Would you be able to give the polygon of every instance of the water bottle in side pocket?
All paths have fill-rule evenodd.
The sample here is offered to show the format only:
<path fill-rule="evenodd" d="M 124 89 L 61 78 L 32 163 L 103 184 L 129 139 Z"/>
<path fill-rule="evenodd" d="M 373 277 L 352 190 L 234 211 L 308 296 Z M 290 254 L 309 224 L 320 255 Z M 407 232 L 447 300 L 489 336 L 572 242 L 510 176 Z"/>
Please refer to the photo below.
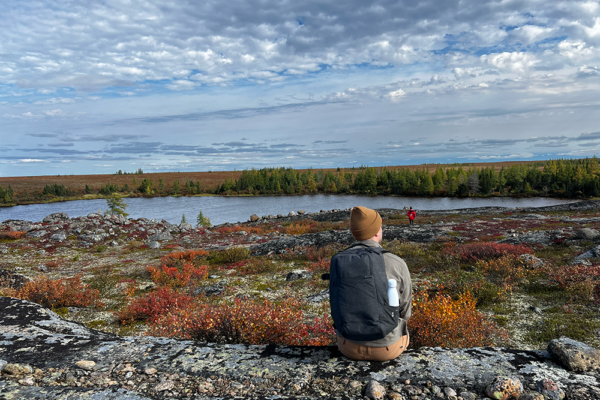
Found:
<path fill-rule="evenodd" d="M 398 292 L 396 288 L 398 282 L 394 279 L 388 279 L 388 290 L 387 292 L 390 306 L 397 307 L 399 306 L 399 299 Z"/>

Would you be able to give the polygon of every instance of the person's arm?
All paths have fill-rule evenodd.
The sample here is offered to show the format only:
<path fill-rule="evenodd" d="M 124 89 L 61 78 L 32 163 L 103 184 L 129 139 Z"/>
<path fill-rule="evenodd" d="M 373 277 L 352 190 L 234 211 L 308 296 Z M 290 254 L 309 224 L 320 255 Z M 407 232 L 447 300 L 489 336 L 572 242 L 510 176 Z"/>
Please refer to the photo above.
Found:
<path fill-rule="evenodd" d="M 400 307 L 399 314 L 401 318 L 407 320 L 410 318 L 412 311 L 412 283 L 409 270 L 405 262 L 399 257 L 390 253 L 384 255 L 385 259 L 386 273 L 389 279 L 395 279 L 397 282 L 397 288 Z"/>
<path fill-rule="evenodd" d="M 399 282 L 398 288 L 399 294 L 399 301 L 400 307 L 399 314 L 402 319 L 407 320 L 411 317 L 412 313 L 412 283 L 408 269 L 405 263 L 406 273 L 402 273 L 402 282 Z"/>

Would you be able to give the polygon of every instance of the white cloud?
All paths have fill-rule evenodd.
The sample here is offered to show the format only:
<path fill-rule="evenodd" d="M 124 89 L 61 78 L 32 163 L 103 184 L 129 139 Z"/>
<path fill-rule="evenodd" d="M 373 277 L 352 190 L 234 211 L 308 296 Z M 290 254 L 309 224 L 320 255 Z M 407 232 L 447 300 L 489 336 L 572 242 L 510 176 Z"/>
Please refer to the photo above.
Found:
<path fill-rule="evenodd" d="M 33 103 L 33 104 L 40 105 L 62 104 L 70 104 L 74 102 L 76 100 L 69 98 L 52 98 L 50 99 L 44 100 L 40 100 Z"/>
<path fill-rule="evenodd" d="M 514 136 L 526 137 L 543 132 L 557 136 L 597 131 L 597 94 L 600 90 L 600 25 L 598 1 L 565 2 L 464 0 L 461 7 L 439 0 L 415 7 L 407 2 L 380 1 L 264 2 L 256 0 L 233 0 L 226 2 L 139 0 L 96 2 L 39 2 L 28 8 L 16 0 L 0 1 L 0 14 L 8 24 L 0 24 L 0 126 L 16 133 L 9 138 L 20 145 L 2 148 L 2 156 L 16 159 L 42 159 L 54 163 L 72 160 L 78 171 L 94 172 L 95 165 L 125 169 L 133 164 L 156 169 L 269 166 L 343 165 L 351 158 L 356 165 L 374 160 L 391 165 L 397 162 L 399 153 L 411 164 L 472 154 L 483 157 L 524 157 L 538 151 L 523 144 L 507 145 L 501 154 L 494 146 L 470 149 L 468 145 L 430 146 L 439 139 L 471 135 L 474 140 Z M 325 151 L 304 147 L 305 152 L 291 146 L 214 149 L 209 145 L 211 136 L 228 143 L 248 138 L 247 143 L 267 143 L 272 140 L 298 145 L 328 138 L 338 143 Z M 87 140 L 73 140 L 70 146 L 60 146 L 68 136 L 106 138 L 92 143 Z M 376 144 L 356 145 L 367 131 Z M 579 151 L 573 144 L 565 144 L 560 152 Z M 33 146 L 24 144 L 39 133 Z M 165 132 L 169 132 L 169 150 L 165 144 Z M 419 145 L 408 142 L 417 136 Z M 110 146 L 118 140 L 123 146 Z"/>
<path fill-rule="evenodd" d="M 397 102 L 401 100 L 406 94 L 402 89 L 398 89 L 398 90 L 390 92 L 386 95 L 392 102 Z"/>
<path fill-rule="evenodd" d="M 46 160 L 38 159 L 19 159 L 18 161 L 22 163 L 43 163 L 47 162 Z"/>
<path fill-rule="evenodd" d="M 485 160 L 508 159 L 527 159 L 536 156 L 532 153 L 526 152 L 525 153 L 521 153 L 506 155 L 468 155 L 457 157 L 463 159 L 475 159 Z"/>
<path fill-rule="evenodd" d="M 587 46 L 585 42 L 581 40 L 575 40 L 577 41 L 569 40 L 564 40 L 559 43 L 557 47 L 559 54 L 570 59 L 582 58 L 587 57 L 593 54 L 593 47 Z"/>
<path fill-rule="evenodd" d="M 64 116 L 66 114 L 60 109 L 56 109 L 54 110 L 44 111 L 43 114 L 47 116 L 52 117 Z"/>
<path fill-rule="evenodd" d="M 525 26 L 518 27 L 512 31 L 511 30 L 511 35 L 522 43 L 527 44 L 534 43 L 544 39 L 550 37 L 555 34 L 555 30 L 551 28 L 533 25 L 523 25 Z"/>
<path fill-rule="evenodd" d="M 504 52 L 502 53 L 497 53 L 481 56 L 481 61 L 500 69 L 515 72 L 524 72 L 532 67 L 539 62 L 534 55 L 522 52 Z"/>

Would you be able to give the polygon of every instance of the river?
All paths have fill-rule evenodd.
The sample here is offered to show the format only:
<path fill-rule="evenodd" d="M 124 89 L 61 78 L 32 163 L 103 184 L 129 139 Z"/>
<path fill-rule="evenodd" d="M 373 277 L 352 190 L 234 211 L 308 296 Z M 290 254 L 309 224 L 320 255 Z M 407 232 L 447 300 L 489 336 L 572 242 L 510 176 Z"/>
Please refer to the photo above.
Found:
<path fill-rule="evenodd" d="M 433 198 L 411 197 L 373 197 L 349 195 L 320 195 L 251 197 L 219 197 L 215 196 L 187 197 L 124 198 L 128 206 L 127 210 L 130 218 L 164 219 L 172 223 L 180 223 L 184 213 L 188 222 L 194 224 L 200 209 L 215 225 L 227 222 L 247 221 L 251 214 L 264 215 L 287 214 L 291 211 L 305 210 L 311 212 L 323 210 L 342 209 L 360 205 L 372 208 L 400 208 L 411 206 L 418 210 L 431 210 L 454 209 L 491 206 L 508 207 L 539 207 L 573 202 L 569 200 L 548 198 L 511 198 L 507 197 L 479 198 Z M 106 209 L 106 201 L 102 199 L 81 200 L 0 208 L 0 220 L 17 219 L 40 221 L 47 215 L 58 212 L 65 212 L 71 217 L 80 216 Z"/>

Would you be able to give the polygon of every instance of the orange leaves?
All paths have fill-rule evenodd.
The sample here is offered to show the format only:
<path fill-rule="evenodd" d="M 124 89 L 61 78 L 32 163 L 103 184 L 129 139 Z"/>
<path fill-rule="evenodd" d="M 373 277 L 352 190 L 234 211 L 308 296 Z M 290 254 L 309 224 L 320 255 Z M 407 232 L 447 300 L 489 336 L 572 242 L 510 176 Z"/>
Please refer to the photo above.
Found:
<path fill-rule="evenodd" d="M 269 226 L 248 226 L 234 225 L 232 226 L 225 226 L 217 228 L 216 232 L 223 234 L 236 233 L 242 231 L 244 231 L 249 234 L 256 234 L 260 235 L 272 232 L 274 229 Z"/>
<path fill-rule="evenodd" d="M 498 285 L 503 289 L 507 291 L 512 291 L 518 284 L 522 280 L 533 274 L 535 271 L 530 268 L 528 268 L 524 261 L 515 256 L 503 256 L 503 257 L 486 261 L 479 261 L 476 263 L 476 267 L 480 268 L 482 272 L 490 282 Z"/>
<path fill-rule="evenodd" d="M 495 259 L 509 255 L 516 256 L 527 253 L 531 253 L 532 251 L 530 247 L 523 245 L 515 245 L 500 243 L 471 243 L 452 247 L 442 250 L 445 254 L 457 256 L 460 261 L 473 261 Z"/>
<path fill-rule="evenodd" d="M 316 222 L 308 220 L 302 220 L 300 221 L 296 221 L 291 224 L 284 229 L 284 233 L 291 235 L 299 235 L 307 233 L 311 233 L 316 230 L 317 226 Z"/>
<path fill-rule="evenodd" d="M 154 322 L 162 315 L 183 308 L 188 308 L 192 305 L 194 301 L 192 297 L 178 293 L 174 290 L 167 287 L 163 287 L 132 301 L 131 303 L 119 312 L 117 318 L 123 324 L 130 324 L 137 321 L 147 321 Z"/>
<path fill-rule="evenodd" d="M 475 309 L 476 301 L 469 292 L 463 293 L 455 300 L 446 294 L 438 293 L 431 298 L 427 291 L 416 292 L 413 298 L 413 314 L 408 323 L 413 346 L 418 348 L 423 346 L 436 347 L 472 347 L 492 345 L 497 341 L 507 338 L 507 333 L 496 326 L 490 318 Z"/>
<path fill-rule="evenodd" d="M 161 267 L 147 267 L 150 273 L 153 281 L 159 285 L 173 287 L 186 287 L 192 285 L 194 281 L 202 280 L 206 278 L 208 274 L 208 266 L 205 265 L 197 267 L 190 263 L 184 262 L 182 267 L 171 267 L 164 265 Z"/>
<path fill-rule="evenodd" d="M 208 304 L 199 304 L 194 308 L 181 308 L 165 315 L 152 324 L 150 334 L 159 334 L 174 337 L 199 340 L 204 342 L 227 343 L 266 344 L 273 343 L 295 345 L 327 345 L 333 343 L 335 336 L 327 313 L 315 318 L 307 319 L 300 308 L 302 304 L 297 300 L 287 299 L 277 304 L 266 300 L 262 302 L 243 301 L 237 298 L 233 304 L 212 305 Z"/>
<path fill-rule="evenodd" d="M 82 283 L 79 275 L 72 278 L 52 280 L 44 275 L 42 275 L 27 283 L 20 289 L 16 292 L 15 297 L 34 302 L 49 308 L 71 307 L 78 307 L 99 306 L 103 305 L 99 298 L 99 294 L 98 290 L 89 288 L 89 285 Z"/>
<path fill-rule="evenodd" d="M 596 285 L 600 285 L 600 265 L 592 265 L 588 266 L 584 265 L 572 265 L 570 266 L 564 266 L 554 271 L 549 271 L 549 277 L 557 281 L 561 288 L 565 289 L 576 283 L 587 281 L 595 282 Z"/>
<path fill-rule="evenodd" d="M 197 258 L 205 257 L 209 255 L 208 251 L 202 249 L 198 250 L 178 251 L 170 253 L 167 255 L 162 257 L 162 261 L 167 264 L 171 262 L 176 260 L 192 262 Z"/>
<path fill-rule="evenodd" d="M 548 276 L 557 282 L 562 289 L 566 289 L 574 298 L 580 297 L 584 301 L 591 301 L 594 297 L 596 302 L 600 302 L 600 265 L 572 265 L 570 266 L 564 266 L 556 270 L 552 270 L 548 271 Z"/>
<path fill-rule="evenodd" d="M 0 240 L 2 239 L 17 240 L 25 237 L 27 232 L 23 231 L 10 231 L 6 232 L 0 232 Z"/>

